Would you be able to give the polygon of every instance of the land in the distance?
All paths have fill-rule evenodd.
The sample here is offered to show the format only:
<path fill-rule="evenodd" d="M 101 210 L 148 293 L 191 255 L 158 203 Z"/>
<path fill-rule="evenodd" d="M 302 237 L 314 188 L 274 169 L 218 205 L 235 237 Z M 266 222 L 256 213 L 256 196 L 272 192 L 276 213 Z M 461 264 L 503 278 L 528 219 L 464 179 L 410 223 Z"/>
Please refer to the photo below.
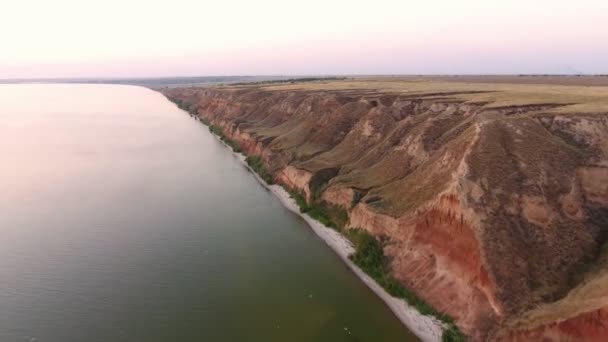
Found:
<path fill-rule="evenodd" d="M 330 76 L 290 76 L 270 75 L 268 76 L 195 76 L 173 77 L 152 77 L 130 78 L 117 77 L 115 78 L 97 78 L 93 77 L 85 78 L 20 78 L 0 79 L 0 84 L 39 83 L 85 84 L 117 84 L 142 86 L 151 88 L 168 87 L 206 86 L 216 84 L 242 84 L 246 83 L 253 84 L 268 82 L 283 82 L 295 80 L 324 78 L 329 79 L 337 78 Z"/>
<path fill-rule="evenodd" d="M 393 295 L 403 297 L 424 312 L 452 323 L 473 340 L 526 340 L 553 339 L 595 340 L 608 334 L 608 249 L 605 243 L 608 237 L 608 77 L 595 76 L 402 76 L 394 77 L 360 77 L 337 80 L 200 87 L 175 87 L 160 89 L 170 99 L 202 120 L 236 149 L 252 157 L 253 165 L 266 179 L 285 186 L 311 215 L 366 246 L 353 259 Z"/>
<path fill-rule="evenodd" d="M 42 83 L 115 84 L 138 85 L 154 88 L 161 87 L 196 86 L 204 86 L 216 84 L 242 84 L 247 83 L 258 84 L 266 82 L 272 82 L 299 81 L 309 79 L 337 79 L 347 78 L 354 79 L 375 77 L 372 76 L 327 75 L 262 75 L 258 76 L 191 76 L 169 77 L 110 77 L 100 78 L 92 77 L 70 78 L 16 78 L 0 79 L 0 84 L 31 83 Z M 395 78 L 405 80 L 428 80 L 458 82 L 493 83 L 540 84 L 595 86 L 608 86 L 608 75 L 432 75 L 401 75 L 389 76 L 382 76 L 382 78 Z"/>

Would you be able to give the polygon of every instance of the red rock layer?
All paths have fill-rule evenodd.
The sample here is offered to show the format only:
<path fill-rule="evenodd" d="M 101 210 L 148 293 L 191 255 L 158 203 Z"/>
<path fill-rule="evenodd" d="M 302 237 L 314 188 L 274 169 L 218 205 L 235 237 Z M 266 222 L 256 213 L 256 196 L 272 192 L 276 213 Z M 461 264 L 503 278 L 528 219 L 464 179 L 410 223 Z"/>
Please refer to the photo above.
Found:
<path fill-rule="evenodd" d="M 484 336 L 483 331 L 489 329 L 501 314 L 501 305 L 497 302 L 494 294 L 495 287 L 485 268 L 476 235 L 460 210 L 460 202 L 454 194 L 443 194 L 435 204 L 422 208 L 412 215 L 395 218 L 375 213 L 363 204 L 357 205 L 350 214 L 350 226 L 361 227 L 376 235 L 387 239 L 386 253 L 392 259 L 391 264 L 394 275 L 416 293 L 420 295 L 438 310 L 450 314 L 456 321 L 464 332 L 481 340 Z"/>

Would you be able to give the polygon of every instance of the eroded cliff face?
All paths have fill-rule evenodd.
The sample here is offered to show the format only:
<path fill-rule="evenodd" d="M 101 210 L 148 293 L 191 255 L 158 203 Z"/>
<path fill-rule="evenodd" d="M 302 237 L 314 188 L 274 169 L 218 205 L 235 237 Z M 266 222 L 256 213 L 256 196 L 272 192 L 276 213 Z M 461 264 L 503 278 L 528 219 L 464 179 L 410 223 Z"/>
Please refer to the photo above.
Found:
<path fill-rule="evenodd" d="M 301 169 L 291 166 L 287 166 L 280 170 L 275 177 L 277 182 L 286 186 L 290 189 L 297 189 L 303 193 L 306 200 L 309 201 L 311 200 L 311 191 L 309 185 L 310 181 L 312 177 L 312 173 L 306 170 Z"/>
<path fill-rule="evenodd" d="M 487 330 L 491 328 L 502 313 L 501 304 L 495 298 L 496 286 L 488 274 L 484 264 L 479 243 L 471 226 L 465 219 L 457 196 L 450 194 L 444 194 L 434 203 L 430 204 L 414 213 L 396 218 L 376 213 L 364 204 L 357 205 L 351 213 L 351 226 L 362 227 L 386 241 L 385 252 L 391 259 L 391 268 L 394 275 L 410 289 L 424 297 L 428 302 L 441 312 L 449 313 L 459 325 L 462 330 L 474 337 L 482 338 Z"/>
<path fill-rule="evenodd" d="M 553 113 L 554 105 L 499 107 L 459 99 L 458 93 L 424 93 L 404 95 L 358 90 L 313 91 L 248 88 L 224 89 L 201 88 L 165 89 L 165 95 L 214 125 L 222 127 L 225 134 L 238 143 L 246 154 L 261 156 L 277 182 L 301 191 L 309 201 L 318 200 L 344 208 L 350 214 L 347 226 L 365 229 L 382 241 L 393 276 L 440 311 L 452 316 L 460 328 L 476 341 L 496 338 L 533 339 L 539 336 L 565 336 L 563 332 L 581 331 L 577 337 L 608 336 L 607 325 L 597 324 L 588 336 L 583 336 L 590 321 L 605 322 L 606 308 L 595 308 L 576 317 L 557 317 L 532 331 L 525 324 L 516 326 L 505 324 L 540 304 L 557 302 L 578 286 L 577 277 L 582 267 L 594 263 L 608 234 L 608 114 Z"/>

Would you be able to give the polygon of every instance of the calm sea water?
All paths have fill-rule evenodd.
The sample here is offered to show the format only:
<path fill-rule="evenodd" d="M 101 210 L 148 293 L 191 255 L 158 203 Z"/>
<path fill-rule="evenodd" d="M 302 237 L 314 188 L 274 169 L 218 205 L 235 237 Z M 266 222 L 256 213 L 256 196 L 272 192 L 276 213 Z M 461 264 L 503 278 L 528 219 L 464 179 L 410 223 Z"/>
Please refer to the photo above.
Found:
<path fill-rule="evenodd" d="M 0 342 L 25 341 L 130 341 L 415 341 L 387 309 L 310 230 L 302 220 L 282 207 L 225 148 L 202 126 L 157 93 L 140 87 L 104 85 L 1 85 L 0 90 Z"/>

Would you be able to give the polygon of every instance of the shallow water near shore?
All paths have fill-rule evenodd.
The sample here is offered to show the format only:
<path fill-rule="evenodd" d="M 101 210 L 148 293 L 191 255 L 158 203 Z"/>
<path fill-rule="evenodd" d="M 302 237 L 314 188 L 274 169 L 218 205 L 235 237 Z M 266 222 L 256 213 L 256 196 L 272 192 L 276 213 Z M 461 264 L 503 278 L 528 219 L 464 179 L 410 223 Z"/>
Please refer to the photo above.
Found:
<path fill-rule="evenodd" d="M 156 92 L 140 87 L 105 85 L 0 85 L 0 228 L 0 341 L 385 341 L 412 341 L 416 340 L 381 302 L 306 225 L 298 216 L 285 209 L 207 129 Z"/>

